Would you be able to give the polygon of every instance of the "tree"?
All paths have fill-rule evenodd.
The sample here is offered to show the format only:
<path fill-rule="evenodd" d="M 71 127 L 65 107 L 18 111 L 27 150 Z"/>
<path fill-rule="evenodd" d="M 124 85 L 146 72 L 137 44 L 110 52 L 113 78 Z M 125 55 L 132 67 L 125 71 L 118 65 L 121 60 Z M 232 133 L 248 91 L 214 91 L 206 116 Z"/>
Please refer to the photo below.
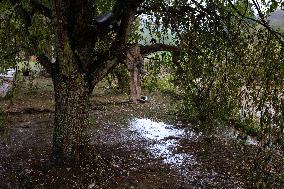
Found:
<path fill-rule="evenodd" d="M 227 18 L 237 17 L 245 26 L 244 18 L 252 20 L 265 26 L 267 30 L 271 31 L 267 26 L 262 14 L 259 20 L 249 17 L 238 10 L 231 1 L 208 0 L 200 2 L 193 0 L 169 0 L 165 1 L 159 0 L 112 0 L 106 1 L 98 0 L 1 0 L 0 5 L 1 14 L 0 16 L 1 68 L 16 63 L 15 59 L 21 59 L 19 52 L 25 52 L 36 55 L 40 64 L 44 67 L 51 76 L 54 84 L 55 98 L 55 111 L 53 145 L 53 156 L 55 160 L 66 159 L 80 159 L 88 142 L 88 136 L 87 132 L 89 111 L 89 98 L 97 83 L 119 64 L 125 61 L 125 53 L 132 44 L 143 41 L 133 30 L 144 28 L 131 27 L 140 21 L 145 22 L 145 27 L 149 29 L 151 34 L 155 35 L 160 43 L 150 45 L 146 44 L 140 46 L 142 55 L 163 50 L 177 52 L 182 56 L 175 66 L 181 66 L 183 72 L 179 76 L 185 77 L 188 72 L 183 69 L 196 68 L 194 79 L 198 78 L 204 68 L 208 74 L 217 67 L 218 61 L 224 60 L 224 54 L 228 49 L 232 50 L 235 42 L 241 46 L 244 33 L 242 28 L 235 25 L 230 28 L 231 20 Z M 169 32 L 173 32 L 176 44 L 164 44 L 163 39 Z M 204 62 L 208 57 L 215 58 L 215 63 L 210 62 L 204 67 Z M 223 48 L 219 52 L 214 43 L 221 44 Z M 239 56 L 237 52 L 230 51 L 233 58 Z M 210 48 L 204 39 L 209 39 L 210 43 Z M 214 77 L 210 75 L 208 81 Z M 180 61 L 186 64 L 179 65 Z M 220 80 L 216 83 L 221 86 Z M 236 18 L 233 23 L 238 23 Z M 218 72 L 221 79 L 222 73 Z M 192 61 L 193 56 L 196 62 Z"/>
<path fill-rule="evenodd" d="M 272 163 L 275 146 L 283 146 L 284 110 L 283 91 L 284 81 L 283 68 L 283 34 L 273 30 L 267 22 L 265 13 L 260 11 L 257 1 L 253 1 L 258 17 L 249 14 L 248 1 L 237 1 L 236 5 L 229 1 L 223 4 L 216 1 L 212 4 L 200 4 L 207 13 L 211 10 L 215 12 L 208 14 L 203 14 L 200 19 L 196 16 L 184 21 L 183 27 L 187 26 L 189 29 L 180 30 L 180 38 L 182 42 L 182 51 L 174 66 L 176 83 L 180 87 L 182 100 L 181 109 L 186 118 L 195 118 L 192 123 L 206 135 L 214 133 L 219 126 L 224 127 L 231 126 L 237 128 L 243 133 L 256 137 L 260 144 L 251 167 L 251 188 L 277 188 L 279 176 L 268 170 Z"/>
<path fill-rule="evenodd" d="M 12 61 L 15 65 L 13 58 L 21 58 L 19 52 L 24 51 L 37 56 L 39 62 L 47 71 L 52 76 L 52 80 L 54 84 L 55 98 L 55 110 L 53 144 L 53 156 L 54 160 L 70 159 L 80 160 L 84 150 L 88 143 L 88 134 L 87 134 L 89 110 L 89 97 L 97 83 L 103 78 L 117 65 L 125 60 L 124 53 L 129 46 L 128 41 L 131 25 L 138 14 L 138 10 L 144 0 L 130 0 L 126 1 L 122 0 L 113 1 L 79 0 L 43 0 L 45 1 L 33 0 L 24 1 L 18 0 L 2 0 L 0 6 L 2 11 L 1 18 L 1 45 L 2 63 L 1 67 L 10 66 Z M 157 47 L 151 50 L 149 51 L 157 50 Z M 147 51 L 146 47 L 143 51 Z"/>

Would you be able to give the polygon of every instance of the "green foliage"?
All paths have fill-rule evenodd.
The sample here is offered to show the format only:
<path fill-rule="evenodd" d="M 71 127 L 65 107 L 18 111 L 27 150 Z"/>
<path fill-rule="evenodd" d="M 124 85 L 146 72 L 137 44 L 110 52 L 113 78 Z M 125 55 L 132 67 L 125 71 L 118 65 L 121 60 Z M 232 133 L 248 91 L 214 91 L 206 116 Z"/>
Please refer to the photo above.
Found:
<path fill-rule="evenodd" d="M 109 74 L 107 78 L 108 86 L 111 89 L 116 90 L 113 92 L 124 93 L 128 93 L 129 89 L 129 74 L 127 69 L 125 65 L 119 65 Z"/>
<path fill-rule="evenodd" d="M 178 92 L 182 97 L 181 111 L 188 117 L 196 117 L 210 134 L 217 126 L 232 123 L 250 133 L 257 134 L 263 145 L 271 141 L 276 144 L 283 144 L 284 116 L 284 103 L 283 99 L 284 83 L 284 41 L 282 35 L 272 30 L 263 19 L 272 11 L 279 7 L 279 2 L 275 0 L 267 2 L 260 1 L 267 6 L 264 14 L 259 13 L 258 17 L 254 15 L 254 9 L 256 5 L 244 0 L 232 1 L 207 0 L 203 1 L 173 0 L 146 0 L 139 8 L 144 14 L 135 20 L 132 26 L 130 36 L 118 36 L 129 39 L 124 43 L 143 42 L 149 45 L 149 38 L 154 37 L 159 42 L 167 44 L 177 44 L 181 50 L 178 55 L 172 55 L 164 52 L 146 57 L 149 61 L 145 65 L 147 72 L 144 81 L 144 87 L 150 90 L 157 89 L 167 93 L 173 91 Z M 79 68 L 86 59 L 94 59 L 98 67 L 105 64 L 110 49 L 116 42 L 117 33 L 111 32 L 95 38 L 92 45 L 87 40 L 84 49 L 74 48 L 77 38 L 71 44 L 72 32 L 68 33 L 70 29 L 62 35 L 62 42 L 56 41 L 57 35 L 56 20 L 50 19 L 38 14 L 33 15 L 31 26 L 25 28 L 24 19 L 15 11 L 15 7 L 9 0 L 1 0 L 0 5 L 0 71 L 4 71 L 7 67 L 15 66 L 17 62 L 22 62 L 24 58 L 21 52 L 33 52 L 46 55 L 49 59 L 57 55 L 59 60 L 59 70 L 57 74 L 67 76 L 67 81 L 73 81 L 62 86 L 69 85 L 74 81 L 85 86 L 84 80 L 86 74 L 78 73 Z M 114 0 L 107 1 L 95 0 L 93 6 L 95 15 L 100 15 L 110 11 L 115 4 Z M 119 70 L 119 74 L 115 76 L 120 82 L 124 89 L 127 83 L 125 70 Z M 29 1 L 20 1 L 20 5 L 28 12 L 33 11 Z M 52 1 L 46 0 L 42 2 L 47 6 L 52 8 Z M 243 107 L 248 114 L 243 115 L 239 112 Z M 119 1 L 124 4 L 131 2 Z M 122 79 L 118 79 L 120 73 Z M 171 85 L 174 80 L 175 86 Z M 61 48 L 60 52 L 55 51 Z"/>
<path fill-rule="evenodd" d="M 21 25 L 22 25 L 21 21 L 17 20 L 15 15 L 13 9 L 8 1 L 1 1 L 0 4 L 0 48 L 0 63 L 1 61 L 0 68 L 0 72 L 5 72 L 6 69 L 12 66 L 14 66 L 16 61 L 17 61 L 18 57 L 12 56 L 10 55 L 17 51 L 17 46 L 19 45 L 23 45 L 25 42 L 18 38 L 18 37 L 21 32 Z"/>
<path fill-rule="evenodd" d="M 29 37 L 31 40 L 34 39 L 38 39 L 38 52 L 36 53 L 43 53 L 49 56 L 50 58 L 55 56 L 55 52 L 53 50 L 55 46 L 56 41 L 55 40 L 54 30 L 51 24 L 51 21 L 41 15 L 35 15 L 33 18 L 31 27 L 29 27 Z"/>
<path fill-rule="evenodd" d="M 250 118 L 243 120 L 244 121 L 238 120 L 234 122 L 234 127 L 239 130 L 240 130 L 246 134 L 252 136 L 260 136 L 261 134 L 261 129 L 259 124 L 259 120 L 258 120 L 254 118 Z"/>
<path fill-rule="evenodd" d="M 207 123 L 202 125 L 209 127 L 228 124 L 233 120 L 237 120 L 241 119 L 240 110 L 244 105 L 247 110 L 252 109 L 254 113 L 245 116 L 242 122 L 242 127 L 250 133 L 259 133 L 264 138 L 274 132 L 279 131 L 283 128 L 283 104 L 281 95 L 283 90 L 283 43 L 282 39 L 278 34 L 263 27 L 257 27 L 236 13 L 233 15 L 230 7 L 220 5 L 215 7 L 217 12 L 222 13 L 222 21 L 216 21 L 215 17 L 211 15 L 206 16 L 199 25 L 188 24 L 189 30 L 182 33 L 181 39 L 183 47 L 179 60 L 174 66 L 176 78 L 175 83 L 182 89 L 183 103 L 182 109 L 187 112 L 188 117 L 197 116 L 202 122 Z"/>
<path fill-rule="evenodd" d="M 112 11 L 112 7 L 114 6 L 115 1 L 113 0 L 96 0 L 96 10 L 98 14 L 98 15 L 103 14 L 107 12 Z"/>
<path fill-rule="evenodd" d="M 177 92 L 176 87 L 173 85 L 172 80 L 173 82 L 173 77 L 171 74 L 172 59 L 172 55 L 170 53 L 164 52 L 159 52 L 161 53 L 157 53 L 147 56 L 145 63 L 145 65 L 146 75 L 144 76 L 142 84 L 144 88 L 151 92 L 155 91 L 159 91 L 164 93 L 168 93 L 172 94 Z"/>
<path fill-rule="evenodd" d="M 250 2 L 246 0 L 238 0 L 234 5 L 236 9 L 232 9 L 232 12 L 234 15 L 239 14 L 242 16 L 252 17 L 256 17 L 254 15 L 254 11 L 252 10 L 253 4 Z"/>
<path fill-rule="evenodd" d="M 213 11 L 219 14 L 207 14 L 198 20 L 197 17 L 189 18 L 190 22 L 186 22 L 181 19 L 183 29 L 180 30 L 180 41 L 182 49 L 173 67 L 175 71 L 175 83 L 181 90 L 182 102 L 180 106 L 180 110 L 185 118 L 196 121 L 200 121 L 199 126 L 206 134 L 213 133 L 218 126 L 231 125 L 248 134 L 256 136 L 266 153 L 276 145 L 283 146 L 284 115 L 283 113 L 284 107 L 283 99 L 284 73 L 283 61 L 284 61 L 283 41 L 283 36 L 269 28 L 265 24 L 259 25 L 246 18 L 252 16 L 245 14 L 243 5 L 234 5 L 240 11 L 232 11 L 232 5 L 219 2 L 207 6 Z M 269 161 L 258 162 L 256 157 L 255 165 L 260 165 L 252 168 L 252 184 L 255 188 L 259 183 L 266 188 L 272 188 L 273 184 L 269 180 L 271 173 L 266 169 L 269 165 Z"/>
<path fill-rule="evenodd" d="M 152 92 L 158 91 L 167 94 L 173 94 L 177 92 L 176 89 L 176 88 L 171 81 L 172 80 L 172 76 L 170 75 L 164 75 L 163 77 L 159 77 L 159 78 L 155 76 L 151 75 L 149 75 L 143 79 L 143 87 L 149 91 Z"/>

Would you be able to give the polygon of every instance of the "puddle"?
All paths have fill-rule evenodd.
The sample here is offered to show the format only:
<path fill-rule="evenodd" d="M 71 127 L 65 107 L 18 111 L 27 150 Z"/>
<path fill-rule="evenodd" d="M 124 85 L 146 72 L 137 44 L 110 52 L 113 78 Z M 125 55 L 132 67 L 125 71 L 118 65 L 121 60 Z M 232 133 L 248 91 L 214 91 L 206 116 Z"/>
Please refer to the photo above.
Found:
<path fill-rule="evenodd" d="M 162 157 L 164 162 L 169 164 L 173 164 L 179 166 L 181 166 L 185 161 L 194 164 L 195 161 L 193 156 L 183 153 L 176 153 L 174 152 L 177 147 L 178 138 L 187 136 L 184 130 L 174 128 L 172 125 L 168 125 L 162 122 L 155 122 L 149 119 L 141 119 L 135 118 L 130 121 L 130 126 L 132 130 L 136 132 L 142 137 L 150 142 L 149 148 L 151 152 L 154 156 L 158 158 Z M 198 136 L 195 134 L 190 132 L 190 136 Z"/>

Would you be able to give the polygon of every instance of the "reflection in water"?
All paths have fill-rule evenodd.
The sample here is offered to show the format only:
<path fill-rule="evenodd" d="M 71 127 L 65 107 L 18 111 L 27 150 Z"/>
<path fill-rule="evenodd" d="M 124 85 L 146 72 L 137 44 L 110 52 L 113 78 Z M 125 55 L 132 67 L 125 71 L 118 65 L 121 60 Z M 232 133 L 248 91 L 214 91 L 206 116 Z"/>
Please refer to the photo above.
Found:
<path fill-rule="evenodd" d="M 166 124 L 162 122 L 154 122 L 149 119 L 140 119 L 134 118 L 136 119 L 131 120 L 130 125 L 132 130 L 137 132 L 144 138 L 150 140 L 154 142 L 154 144 L 150 145 L 150 151 L 152 152 L 154 156 L 158 157 L 162 157 L 164 158 L 163 162 L 173 164 L 180 166 L 182 165 L 184 161 L 189 161 L 193 163 L 194 163 L 194 158 L 190 155 L 183 153 L 176 153 L 174 152 L 177 147 L 177 139 L 185 135 L 185 134 L 184 130 L 172 128 L 174 127 Z M 194 136 L 194 132 L 189 135 Z"/>

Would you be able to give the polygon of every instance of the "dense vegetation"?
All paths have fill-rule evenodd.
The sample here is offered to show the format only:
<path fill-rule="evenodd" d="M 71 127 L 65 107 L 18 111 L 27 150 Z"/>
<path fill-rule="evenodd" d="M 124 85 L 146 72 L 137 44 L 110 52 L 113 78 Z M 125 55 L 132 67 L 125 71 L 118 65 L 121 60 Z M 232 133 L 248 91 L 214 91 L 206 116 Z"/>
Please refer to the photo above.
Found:
<path fill-rule="evenodd" d="M 159 90 L 170 94 L 177 99 L 178 104 L 177 108 L 181 115 L 188 121 L 193 121 L 201 130 L 210 135 L 220 126 L 229 126 L 234 127 L 246 134 L 255 136 L 260 142 L 263 150 L 267 150 L 267 160 L 260 168 L 256 167 L 260 174 L 264 173 L 269 162 L 269 158 L 275 148 L 284 148 L 283 136 L 284 126 L 284 46 L 283 35 L 280 29 L 269 24 L 268 16 L 282 5 L 276 1 L 262 2 L 241 0 L 237 1 L 220 1 L 170 0 L 166 1 L 156 0 L 131 0 L 127 1 L 119 0 L 114 1 L 89 0 L 84 2 L 76 0 L 69 1 L 33 0 L 26 1 L 16 0 L 1 0 L 0 5 L 0 67 L 2 71 L 23 61 L 31 55 L 37 56 L 38 61 L 51 76 L 53 81 L 55 93 L 55 114 L 53 144 L 53 160 L 57 162 L 64 160 L 81 160 L 88 145 L 89 105 L 89 99 L 97 83 L 108 76 L 110 86 L 115 78 L 118 82 L 118 86 L 127 91 L 127 73 L 124 66 L 126 57 L 125 53 L 131 44 L 138 43 L 145 58 L 147 73 L 143 80 L 144 87 L 151 90 Z M 155 39 L 155 43 L 150 44 L 151 37 Z"/>

